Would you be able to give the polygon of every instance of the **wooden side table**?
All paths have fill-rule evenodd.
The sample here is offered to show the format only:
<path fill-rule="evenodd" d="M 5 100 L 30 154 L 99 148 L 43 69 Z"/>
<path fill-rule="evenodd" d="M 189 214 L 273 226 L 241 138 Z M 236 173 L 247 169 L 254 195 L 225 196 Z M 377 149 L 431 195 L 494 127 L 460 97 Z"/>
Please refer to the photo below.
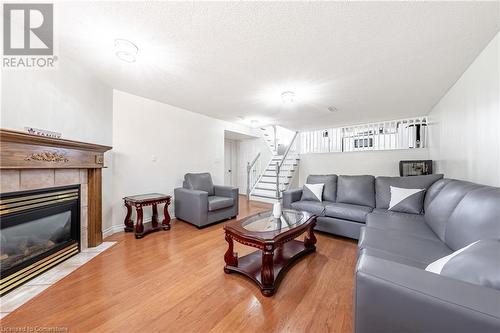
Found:
<path fill-rule="evenodd" d="M 132 207 L 135 207 L 137 215 L 137 220 L 135 226 L 135 237 L 138 239 L 149 233 L 157 231 L 161 229 L 166 230 L 170 230 L 170 221 L 171 219 L 168 211 L 168 207 L 171 201 L 171 196 L 158 193 L 152 193 L 148 194 L 130 196 L 123 198 L 127 210 L 127 214 L 124 221 L 125 226 L 124 231 L 127 232 L 134 232 L 134 223 L 131 218 L 132 212 Z M 143 206 L 152 206 L 152 227 L 145 230 L 143 223 Z M 161 224 L 161 227 L 158 223 L 158 212 L 157 205 L 159 204 L 164 204 L 164 219 Z"/>

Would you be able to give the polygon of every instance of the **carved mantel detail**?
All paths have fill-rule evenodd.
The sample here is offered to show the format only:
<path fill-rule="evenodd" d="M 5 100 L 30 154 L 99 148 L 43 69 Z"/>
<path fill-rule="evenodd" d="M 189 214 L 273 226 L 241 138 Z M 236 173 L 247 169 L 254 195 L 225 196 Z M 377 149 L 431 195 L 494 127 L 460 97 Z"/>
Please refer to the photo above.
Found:
<path fill-rule="evenodd" d="M 64 154 L 57 152 L 52 152 L 48 151 L 46 152 L 29 154 L 25 159 L 27 161 L 35 160 L 38 161 L 54 162 L 58 163 L 61 162 L 65 163 L 70 161 L 69 160 Z"/>
<path fill-rule="evenodd" d="M 76 141 L 33 135 L 27 133 L 4 129 L 0 129 L 0 169 L 59 169 L 63 168 L 70 169 L 87 169 L 87 194 L 88 246 L 93 247 L 102 243 L 102 175 L 101 171 L 104 167 L 104 153 L 113 148 L 108 146 Z"/>

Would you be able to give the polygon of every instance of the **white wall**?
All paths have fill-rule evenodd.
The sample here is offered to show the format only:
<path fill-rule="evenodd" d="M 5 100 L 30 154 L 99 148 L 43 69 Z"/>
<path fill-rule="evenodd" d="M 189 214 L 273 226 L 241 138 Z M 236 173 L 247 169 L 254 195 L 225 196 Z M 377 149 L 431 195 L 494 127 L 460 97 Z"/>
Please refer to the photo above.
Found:
<path fill-rule="evenodd" d="M 6 128 L 24 131 L 25 126 L 61 132 L 64 138 L 81 141 L 108 145 L 112 145 L 112 89 L 97 79 L 88 75 L 86 71 L 78 65 L 62 58 L 56 70 L 2 70 L 1 126 Z"/>
<path fill-rule="evenodd" d="M 313 174 L 361 175 L 388 176 L 399 176 L 399 160 L 417 160 L 428 159 L 429 153 L 427 149 L 409 149 L 407 150 L 392 150 L 370 151 L 335 153 L 326 153 L 304 154 L 300 154 L 299 175 L 299 187 L 304 184 L 308 175 Z"/>
<path fill-rule="evenodd" d="M 25 126 L 61 132 L 63 138 L 107 145 L 112 145 L 112 89 L 95 78 L 89 75 L 85 69 L 65 58 L 61 58 L 57 68 L 53 70 L 2 70 L 0 127 L 8 129 L 24 131 Z M 111 152 L 106 152 L 105 157 L 105 164 L 109 167 L 103 170 L 103 229 L 110 227 L 112 219 L 110 203 L 111 199 L 112 177 Z"/>
<path fill-rule="evenodd" d="M 438 172 L 444 173 L 446 177 L 461 179 L 488 185 L 500 186 L 500 83 L 500 38 L 498 33 L 494 38 L 440 101 L 429 114 L 430 122 L 429 130 L 430 156 L 434 161 Z"/>
<path fill-rule="evenodd" d="M 237 141 L 238 145 L 238 173 L 237 171 L 238 178 L 237 183 L 241 193 L 246 195 L 247 181 L 247 163 L 252 161 L 257 155 L 260 151 L 261 154 L 258 161 L 256 163 L 255 167 L 261 170 L 264 170 L 271 159 L 272 155 L 270 150 L 264 139 L 260 138 L 253 139 L 248 139 Z"/>
<path fill-rule="evenodd" d="M 113 97 L 113 126 L 114 160 L 113 209 L 114 225 L 121 226 L 125 215 L 122 198 L 129 195 L 154 192 L 158 192 L 173 195 L 174 188 L 182 186 L 182 181 L 185 173 L 192 172 L 211 172 L 215 184 L 224 184 L 224 129 L 249 135 L 254 133 L 251 129 L 212 118 L 169 105 L 123 92 L 114 90 Z M 149 209 L 145 213 L 145 220 L 149 219 L 151 215 Z M 174 216 L 172 202 L 170 214 Z"/>

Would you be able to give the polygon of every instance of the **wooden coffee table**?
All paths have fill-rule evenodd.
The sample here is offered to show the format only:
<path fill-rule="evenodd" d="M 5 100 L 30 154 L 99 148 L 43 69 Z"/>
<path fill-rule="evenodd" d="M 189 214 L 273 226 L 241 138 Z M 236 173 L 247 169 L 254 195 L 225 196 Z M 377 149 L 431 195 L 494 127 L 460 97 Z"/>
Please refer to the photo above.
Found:
<path fill-rule="evenodd" d="M 286 271 L 298 258 L 315 251 L 316 238 L 313 232 L 317 216 L 303 211 L 283 210 L 280 220 L 274 218 L 271 211 L 263 212 L 224 226 L 225 238 L 228 243 L 228 248 L 224 257 L 226 265 L 223 270 L 227 273 L 237 272 L 246 276 L 255 282 L 260 288 L 263 296 L 272 296 L 275 292 L 281 279 Z M 233 240 L 245 245 L 257 248 L 258 250 L 240 258 L 233 251 Z M 304 242 L 294 239 L 306 232 Z"/>

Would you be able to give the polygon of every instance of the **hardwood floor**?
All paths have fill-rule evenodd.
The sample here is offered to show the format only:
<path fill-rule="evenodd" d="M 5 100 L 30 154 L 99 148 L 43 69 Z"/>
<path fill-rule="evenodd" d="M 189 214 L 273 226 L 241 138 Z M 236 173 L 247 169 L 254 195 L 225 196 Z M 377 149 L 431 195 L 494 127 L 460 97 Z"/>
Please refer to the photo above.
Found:
<path fill-rule="evenodd" d="M 184 222 L 174 220 L 170 231 L 160 231 L 137 241 L 132 233 L 119 233 L 107 238 L 118 243 L 1 320 L 2 331 L 10 327 L 65 327 L 70 332 L 296 332 L 353 332 L 353 318 L 352 306 L 354 281 L 353 276 L 356 252 L 356 241 L 318 233 L 317 251 L 296 263 L 285 276 L 275 295 L 269 298 L 262 296 L 258 287 L 245 277 L 235 274 L 228 275 L 223 272 L 223 256 L 227 248 L 221 223 L 201 230 Z M 270 205 L 256 202 L 248 202 L 241 197 L 239 218 L 264 210 L 269 209 Z M 242 255 L 255 250 L 235 243 L 235 251 Z"/>

